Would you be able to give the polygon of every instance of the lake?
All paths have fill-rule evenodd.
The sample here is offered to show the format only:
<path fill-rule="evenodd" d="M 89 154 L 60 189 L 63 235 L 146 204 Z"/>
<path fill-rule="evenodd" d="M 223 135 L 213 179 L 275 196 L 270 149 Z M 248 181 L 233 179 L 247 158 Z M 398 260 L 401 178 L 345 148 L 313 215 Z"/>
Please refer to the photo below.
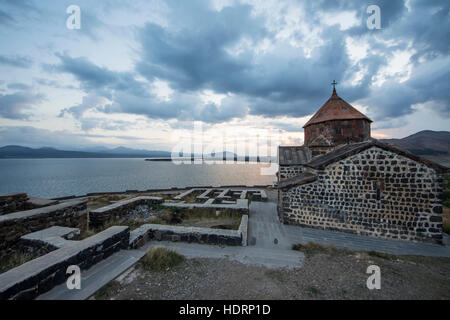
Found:
<path fill-rule="evenodd" d="M 49 198 L 73 195 L 82 195 L 92 192 L 106 192 L 132 190 L 145 190 L 149 189 L 209 185 L 215 186 L 226 185 L 263 185 L 272 184 L 276 179 L 275 175 L 261 175 L 261 168 L 268 167 L 269 163 L 260 163 L 206 164 L 183 164 L 179 165 L 164 161 L 144 161 L 144 159 L 94 159 L 0 159 L 0 194 L 15 192 L 24 192 L 31 196 Z"/>

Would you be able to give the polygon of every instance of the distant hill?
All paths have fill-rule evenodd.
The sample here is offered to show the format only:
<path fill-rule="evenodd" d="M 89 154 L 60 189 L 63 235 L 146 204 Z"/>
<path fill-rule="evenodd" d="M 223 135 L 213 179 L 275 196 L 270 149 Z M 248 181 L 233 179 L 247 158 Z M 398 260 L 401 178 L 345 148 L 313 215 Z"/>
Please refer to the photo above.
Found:
<path fill-rule="evenodd" d="M 424 156 L 428 155 L 433 156 L 443 156 L 445 155 L 450 156 L 450 131 L 438 131 L 424 130 L 411 135 L 401 139 L 383 139 L 382 141 L 396 145 L 411 152 L 419 156 Z"/>
<path fill-rule="evenodd" d="M 0 147 L 0 158 L 14 158 L 18 159 L 23 158 L 141 158 L 164 157 L 170 156 L 171 152 L 161 151 L 138 150 L 121 147 L 113 149 L 100 149 L 97 151 L 73 151 L 61 150 L 49 147 L 37 148 L 32 148 L 20 146 L 10 145 L 8 146 Z"/>
<path fill-rule="evenodd" d="M 450 131 L 438 131 L 424 130 L 401 139 L 380 139 L 382 141 L 395 145 L 412 153 L 418 156 L 424 157 L 447 166 L 450 164 Z"/>

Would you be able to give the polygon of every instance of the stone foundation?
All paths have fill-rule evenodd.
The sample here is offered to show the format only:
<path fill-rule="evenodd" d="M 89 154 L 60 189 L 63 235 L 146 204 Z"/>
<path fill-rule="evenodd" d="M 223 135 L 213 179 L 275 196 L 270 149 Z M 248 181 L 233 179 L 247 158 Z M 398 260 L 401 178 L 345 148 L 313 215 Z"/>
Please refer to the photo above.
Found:
<path fill-rule="evenodd" d="M 86 227 L 87 219 L 87 208 L 86 201 L 82 200 L 66 202 L 51 206 L 30 210 L 17 212 L 0 216 L 0 257 L 14 252 L 17 243 L 22 235 L 45 229 L 55 225 L 82 229 Z"/>
<path fill-rule="evenodd" d="M 0 300 L 5 300 L 9 299 L 14 300 L 33 299 L 42 294 L 52 289 L 53 287 L 66 281 L 70 274 L 66 274 L 67 268 L 71 265 L 78 265 L 82 271 L 88 269 L 93 265 L 108 257 L 115 252 L 128 247 L 130 233 L 128 227 L 119 226 L 115 226 L 93 236 L 66 247 L 59 249 L 21 265 L 0 275 Z"/>
<path fill-rule="evenodd" d="M 112 220 L 123 216 L 128 214 L 134 208 L 139 205 L 150 205 L 161 204 L 165 201 L 161 198 L 157 197 L 144 196 L 140 196 L 131 199 L 119 201 L 111 205 L 100 208 L 90 211 L 89 216 L 89 223 L 91 227 L 97 228 L 103 226 L 108 222 Z"/>
<path fill-rule="evenodd" d="M 245 246 L 247 245 L 248 223 L 248 215 L 242 215 L 241 223 L 238 230 L 227 230 L 207 228 L 188 227 L 153 224 L 146 224 L 132 231 L 130 235 L 130 242 L 129 246 L 132 250 L 140 247 L 150 240 L 165 241 L 172 241 L 191 242 L 220 245 L 240 245 Z"/>

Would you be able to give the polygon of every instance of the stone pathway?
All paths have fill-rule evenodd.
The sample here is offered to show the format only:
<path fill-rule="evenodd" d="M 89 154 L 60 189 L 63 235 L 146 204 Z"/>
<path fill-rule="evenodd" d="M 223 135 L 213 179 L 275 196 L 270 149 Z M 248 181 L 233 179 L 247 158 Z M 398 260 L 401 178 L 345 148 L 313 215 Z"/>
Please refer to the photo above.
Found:
<path fill-rule="evenodd" d="M 188 258 L 222 258 L 237 261 L 249 265 L 253 265 L 264 266 L 272 269 L 283 268 L 287 268 L 291 269 L 301 267 L 303 263 L 304 259 L 303 253 L 297 251 L 249 246 L 245 247 L 233 246 L 222 247 L 220 246 L 200 244 L 175 242 L 150 242 L 148 247 L 159 246 L 163 246 L 174 250 Z"/>
<path fill-rule="evenodd" d="M 98 290 L 134 265 L 147 252 L 144 250 L 122 250 L 95 265 L 86 271 L 82 272 L 81 277 L 81 290 L 74 289 L 70 291 L 65 283 L 57 286 L 45 294 L 39 296 L 36 300 L 84 300 L 90 297 Z"/>
<path fill-rule="evenodd" d="M 442 245 L 426 243 L 418 243 L 396 240 L 392 240 L 369 237 L 346 233 L 295 226 L 284 225 L 283 228 L 288 238 L 291 243 L 299 243 L 304 244 L 308 242 L 313 242 L 322 244 L 333 245 L 337 247 L 344 247 L 352 250 L 371 251 L 376 251 L 398 255 L 412 255 L 431 256 L 450 257 L 450 252 L 449 237 L 444 235 L 446 245 Z"/>
<path fill-rule="evenodd" d="M 280 224 L 278 220 L 276 205 L 276 194 L 272 191 L 270 194 L 270 202 L 252 202 L 250 206 L 248 243 L 258 247 L 271 248 L 290 249 L 293 244 L 299 243 L 304 244 L 310 242 L 347 248 L 352 250 L 375 251 L 399 255 L 414 255 L 433 256 L 450 257 L 450 243 L 449 236 L 444 235 L 444 245 L 424 243 L 417 243 L 408 241 L 392 240 L 363 236 L 341 232 Z"/>

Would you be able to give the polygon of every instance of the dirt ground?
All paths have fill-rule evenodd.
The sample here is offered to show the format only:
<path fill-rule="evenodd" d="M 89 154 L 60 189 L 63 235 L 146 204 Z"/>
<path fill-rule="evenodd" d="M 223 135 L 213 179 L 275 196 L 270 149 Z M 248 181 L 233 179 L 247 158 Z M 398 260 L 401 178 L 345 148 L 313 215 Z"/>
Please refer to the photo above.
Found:
<path fill-rule="evenodd" d="M 375 256 L 359 252 L 342 252 L 332 254 L 324 253 L 308 254 L 303 267 L 295 270 L 278 269 L 274 270 L 263 267 L 251 266 L 223 259 L 188 259 L 172 269 L 161 272 L 144 272 L 137 268 L 130 272 L 119 281 L 115 280 L 100 290 L 96 295 L 96 299 L 450 299 L 450 258 Z M 378 265 L 381 269 L 381 290 L 367 290 L 366 281 L 369 276 L 366 272 L 368 265 Z"/>

